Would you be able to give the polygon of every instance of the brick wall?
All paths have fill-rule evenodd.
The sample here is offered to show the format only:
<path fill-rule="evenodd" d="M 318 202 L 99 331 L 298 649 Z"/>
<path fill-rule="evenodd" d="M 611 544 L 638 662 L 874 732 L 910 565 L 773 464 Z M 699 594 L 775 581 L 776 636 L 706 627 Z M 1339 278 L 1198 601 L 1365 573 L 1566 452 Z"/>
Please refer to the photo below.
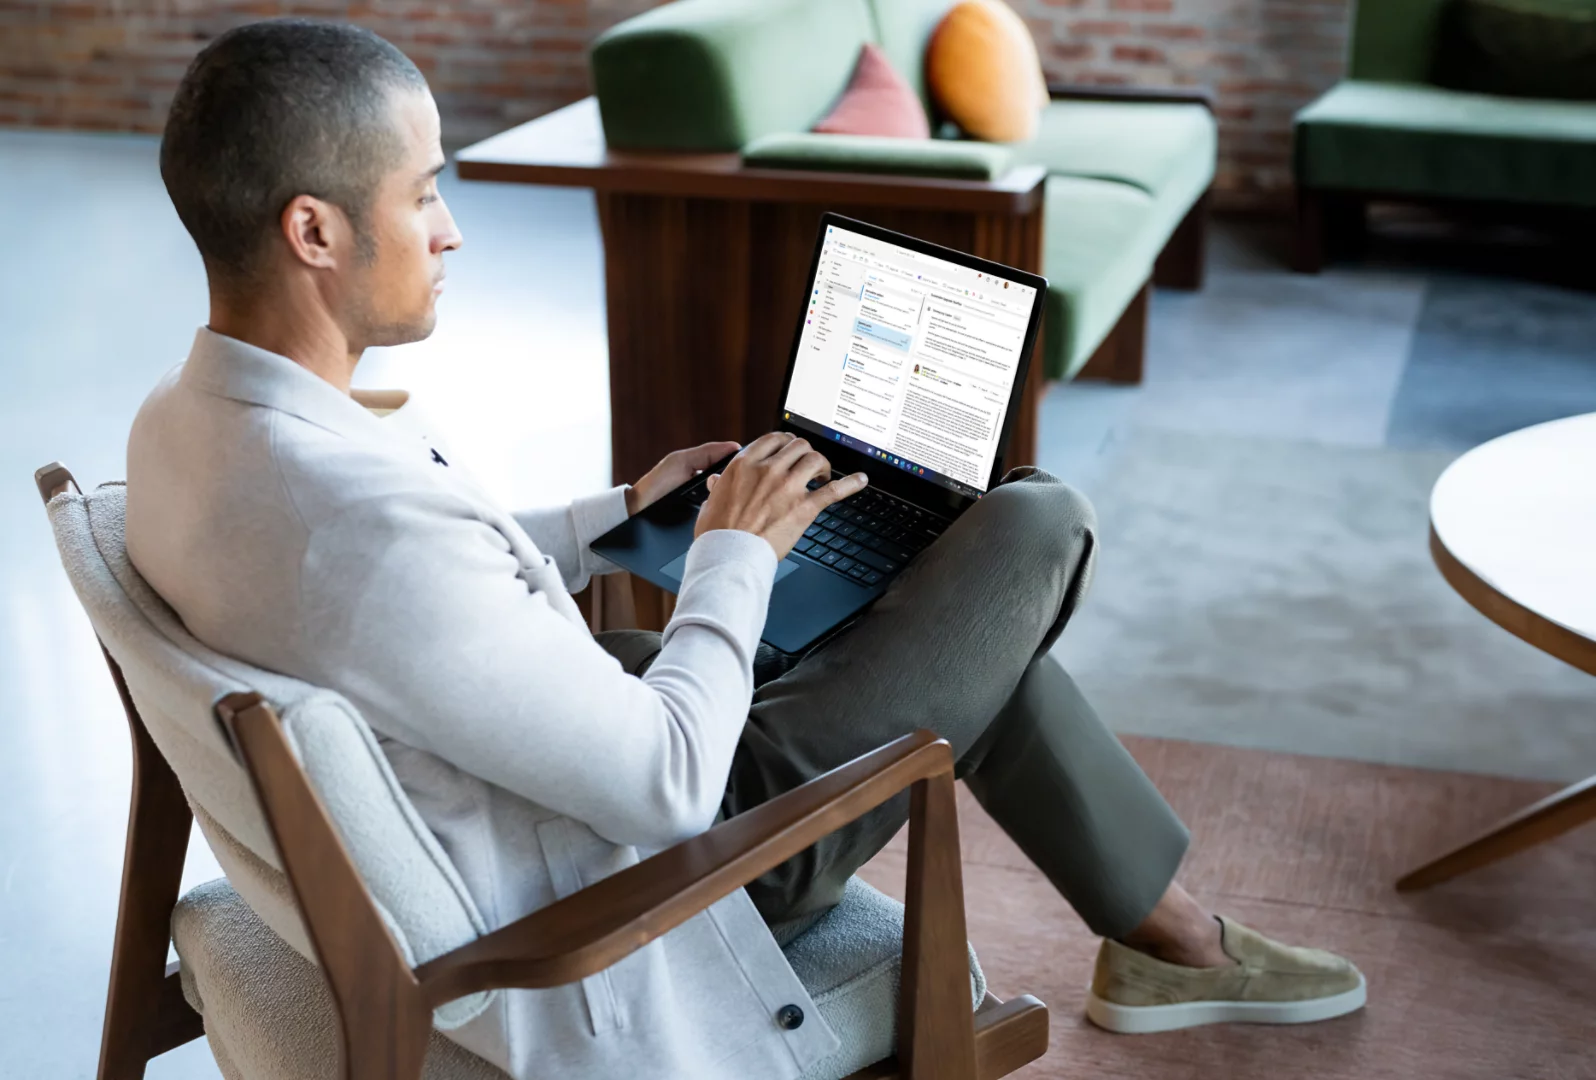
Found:
<path fill-rule="evenodd" d="M 444 118 L 445 137 L 454 143 L 479 138 L 573 100 L 586 93 L 585 47 L 605 27 L 651 7 L 657 0 L 293 0 L 0 0 L 0 124 L 91 129 L 159 131 L 171 96 L 189 60 L 204 43 L 230 26 L 263 18 L 292 15 L 355 21 L 372 29 L 401 47 L 429 77 Z"/>
<path fill-rule="evenodd" d="M 0 125 L 158 132 L 171 94 L 191 55 L 215 33 L 240 22 L 283 14 L 352 19 L 377 31 L 404 49 L 429 77 L 443 113 L 446 140 L 457 143 L 479 138 L 586 94 L 585 45 L 604 28 L 654 5 L 659 0 L 291 0 L 0 0 Z M 1222 131 L 1219 185 L 1233 203 L 1277 198 L 1289 180 L 1289 122 L 1292 111 L 1334 82 L 1342 69 L 1348 0 L 1011 0 L 1032 26 L 1050 79 L 1140 85 L 1206 85 L 1216 89 Z"/>
<path fill-rule="evenodd" d="M 1349 0 L 1012 0 L 1030 23 L 1050 79 L 1075 82 L 1138 85 L 1200 85 L 1213 89 L 1220 129 L 1218 188 L 1232 202 L 1278 202 L 1290 186 L 1290 126 L 1293 113 L 1335 83 L 1344 72 L 1350 12 Z"/>

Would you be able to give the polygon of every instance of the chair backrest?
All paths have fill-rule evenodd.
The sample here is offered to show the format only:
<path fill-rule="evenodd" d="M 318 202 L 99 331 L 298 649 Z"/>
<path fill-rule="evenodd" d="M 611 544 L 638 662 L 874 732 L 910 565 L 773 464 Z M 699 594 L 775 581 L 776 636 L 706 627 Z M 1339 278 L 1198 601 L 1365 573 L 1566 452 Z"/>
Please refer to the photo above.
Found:
<path fill-rule="evenodd" d="M 1349 52 L 1349 77 L 1362 80 L 1422 83 L 1430 81 L 1434 65 L 1436 42 L 1446 0 L 1358 0 L 1355 5 Z"/>
<path fill-rule="evenodd" d="M 257 692 L 277 711 L 290 744 L 406 960 L 414 967 L 485 934 L 487 927 L 453 865 L 401 789 L 371 730 L 341 695 L 222 656 L 198 642 L 132 566 L 125 548 L 125 486 L 111 483 L 86 494 L 63 493 L 52 498 L 47 509 L 64 566 L 95 631 L 120 670 L 146 730 L 177 777 L 211 848 L 237 891 L 277 934 L 312 962 L 316 959 L 249 778 L 215 715 L 214 705 L 229 694 Z M 492 1001 L 492 993 L 456 1000 L 436 1010 L 437 1026 L 455 1028 L 480 1014 Z"/>

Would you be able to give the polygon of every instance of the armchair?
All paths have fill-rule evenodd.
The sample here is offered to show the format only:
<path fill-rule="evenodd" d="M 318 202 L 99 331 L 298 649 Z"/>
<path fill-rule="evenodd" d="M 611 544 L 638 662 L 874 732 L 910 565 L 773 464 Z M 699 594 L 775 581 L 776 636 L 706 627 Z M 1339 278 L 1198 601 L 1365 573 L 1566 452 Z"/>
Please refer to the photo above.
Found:
<path fill-rule="evenodd" d="M 830 957 L 835 986 L 867 987 L 827 1017 L 844 1046 L 805 1080 L 905 1077 L 968 1080 L 1005 1075 L 1046 1051 L 1047 1009 L 1028 995 L 1001 1002 L 991 997 L 966 945 L 951 752 L 928 732 L 914 733 L 495 931 L 445 918 L 419 930 L 411 893 L 448 894 L 449 870 L 426 880 L 392 881 L 392 867 L 448 861 L 428 833 L 407 829 L 407 804 L 360 719 L 339 698 L 214 654 L 192 639 L 132 568 L 122 547 L 122 487 L 112 484 L 83 496 L 67 470 L 55 463 L 36 474 L 69 575 L 99 636 L 131 726 L 135 779 L 98 1080 L 138 1080 L 150 1059 L 206 1033 L 227 1080 L 503 1080 L 503 1073 L 435 1032 L 461 1003 L 498 989 L 553 987 L 594 975 L 906 787 L 911 789 L 909 866 L 900 940 L 869 940 L 866 957 Z M 897 905 L 856 881 L 842 904 L 788 947 L 801 979 L 797 948 L 825 955 L 827 923 L 845 923 L 863 907 L 866 924 L 894 923 Z M 229 876 L 178 898 L 190 827 L 197 820 Z M 892 1052 L 893 979 L 860 979 L 864 971 L 891 973 L 899 946 L 896 1056 Z M 182 961 L 165 964 L 170 928 Z M 826 1014 L 825 995 L 810 985 L 817 1006 Z"/>

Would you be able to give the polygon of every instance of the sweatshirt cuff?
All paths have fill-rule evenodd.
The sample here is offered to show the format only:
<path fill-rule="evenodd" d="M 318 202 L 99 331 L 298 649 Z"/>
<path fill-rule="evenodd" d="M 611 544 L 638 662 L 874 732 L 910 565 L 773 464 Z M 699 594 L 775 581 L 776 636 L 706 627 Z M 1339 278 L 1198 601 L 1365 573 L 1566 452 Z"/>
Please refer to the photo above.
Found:
<path fill-rule="evenodd" d="M 763 631 L 777 563 L 773 549 L 764 538 L 742 530 L 718 529 L 704 533 L 695 540 L 688 551 L 674 614 L 661 639 L 666 642 L 682 624 L 714 625 L 744 646 L 749 663 Z"/>
<path fill-rule="evenodd" d="M 695 570 L 727 563 L 741 563 L 753 570 L 768 589 L 773 583 L 777 562 L 773 548 L 764 538 L 747 531 L 735 529 L 714 529 L 699 536 L 690 547 L 684 568 L 684 582 L 692 576 Z"/>
<path fill-rule="evenodd" d="M 628 519 L 625 495 L 629 485 L 621 485 L 601 492 L 576 498 L 571 502 L 571 512 L 579 550 L 584 550 L 595 540 Z"/>

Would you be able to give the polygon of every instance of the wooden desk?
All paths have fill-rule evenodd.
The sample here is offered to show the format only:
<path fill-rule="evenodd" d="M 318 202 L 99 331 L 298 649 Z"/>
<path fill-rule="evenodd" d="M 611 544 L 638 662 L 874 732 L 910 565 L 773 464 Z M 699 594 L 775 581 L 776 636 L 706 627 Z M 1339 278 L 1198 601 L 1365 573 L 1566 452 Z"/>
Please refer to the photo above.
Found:
<path fill-rule="evenodd" d="M 1488 442 L 1461 457 L 1445 471 L 1432 490 L 1430 546 L 1434 560 L 1448 583 L 1482 614 L 1530 644 L 1596 676 L 1596 413 L 1533 426 Z M 1466 844 L 1409 873 L 1397 883 L 1400 890 L 1421 889 L 1527 849 L 1596 818 L 1596 779 L 1595 775 L 1517 813 Z"/>
<path fill-rule="evenodd" d="M 1045 169 L 1019 166 L 993 182 L 865 174 L 744 168 L 737 153 L 632 153 L 610 150 L 603 139 L 596 99 L 589 98 L 470 147 L 457 154 L 458 175 L 466 179 L 591 188 L 595 193 L 605 249 L 614 479 L 634 481 L 671 450 L 717 439 L 751 440 L 771 428 L 806 288 L 805 280 L 821 214 L 831 210 L 1026 270 L 1041 273 Z M 1011 465 L 1035 463 L 1037 408 L 1044 386 L 1040 345 L 1032 363 L 1007 462 Z M 637 625 L 661 629 L 669 610 L 669 596 L 637 583 Z"/>

